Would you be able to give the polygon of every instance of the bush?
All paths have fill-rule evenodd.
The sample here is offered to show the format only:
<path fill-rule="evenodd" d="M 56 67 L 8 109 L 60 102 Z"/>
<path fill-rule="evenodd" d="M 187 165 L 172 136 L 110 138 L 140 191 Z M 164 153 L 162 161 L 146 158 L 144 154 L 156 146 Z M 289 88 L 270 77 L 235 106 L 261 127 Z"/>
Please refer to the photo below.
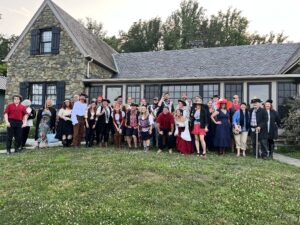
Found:
<path fill-rule="evenodd" d="M 283 125 L 285 129 L 284 134 L 295 143 L 300 141 L 300 137 L 299 139 L 300 133 L 300 98 L 299 96 L 292 100 L 289 100 L 287 104 L 287 105 L 289 108 L 289 112 L 287 117 L 283 119 Z"/>

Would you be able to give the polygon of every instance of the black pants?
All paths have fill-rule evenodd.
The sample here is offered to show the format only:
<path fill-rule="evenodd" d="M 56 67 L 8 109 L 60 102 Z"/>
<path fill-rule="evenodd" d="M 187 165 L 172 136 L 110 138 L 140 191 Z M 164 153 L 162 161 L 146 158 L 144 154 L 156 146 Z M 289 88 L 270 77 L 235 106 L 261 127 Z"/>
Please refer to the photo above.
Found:
<path fill-rule="evenodd" d="M 274 147 L 275 149 L 275 143 L 273 139 L 268 139 L 268 145 L 269 157 L 273 157 Z"/>
<path fill-rule="evenodd" d="M 95 124 L 95 120 L 90 120 L 89 122 L 88 120 L 89 128 L 86 128 L 86 133 L 85 138 L 86 144 L 88 144 L 90 146 L 94 145 L 93 144 L 94 139 L 95 135 L 95 132 L 96 128 L 93 129 L 93 127 Z"/>
<path fill-rule="evenodd" d="M 158 148 L 162 150 L 163 149 L 166 147 L 169 149 L 172 149 L 174 146 L 174 139 L 173 135 L 171 135 L 169 136 L 168 134 L 170 130 L 168 129 L 162 129 L 164 128 L 160 129 L 163 133 L 163 135 L 159 134 L 158 141 Z M 164 144 L 164 140 L 165 138 L 165 142 Z"/>
<path fill-rule="evenodd" d="M 17 120 L 9 119 L 10 127 L 7 128 L 7 142 L 6 144 L 7 152 L 10 152 L 13 138 L 15 138 L 14 146 L 15 148 L 15 152 L 19 151 L 22 141 L 22 123 L 24 122 Z"/>
<path fill-rule="evenodd" d="M 109 137 L 110 125 L 109 123 L 99 123 L 97 126 L 98 136 L 99 134 L 98 139 L 100 141 L 96 143 L 101 143 L 103 139 L 105 141 L 103 142 L 108 142 Z"/>
<path fill-rule="evenodd" d="M 21 147 L 25 147 L 28 137 L 30 131 L 30 127 L 29 126 L 25 126 L 27 127 L 22 128 L 22 140 Z"/>
<path fill-rule="evenodd" d="M 264 158 L 268 156 L 268 143 L 267 139 L 259 139 L 259 143 L 261 148 L 261 157 Z M 251 139 L 252 143 L 253 155 L 256 156 L 256 134 L 255 132 L 251 132 Z"/>

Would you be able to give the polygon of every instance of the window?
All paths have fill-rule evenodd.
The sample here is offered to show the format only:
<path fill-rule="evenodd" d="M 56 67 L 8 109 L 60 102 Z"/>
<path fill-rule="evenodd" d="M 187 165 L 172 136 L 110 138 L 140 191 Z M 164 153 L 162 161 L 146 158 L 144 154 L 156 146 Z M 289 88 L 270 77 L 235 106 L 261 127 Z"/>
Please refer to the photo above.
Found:
<path fill-rule="evenodd" d="M 271 94 L 270 91 L 271 90 L 270 83 L 251 83 L 253 84 L 248 84 L 248 102 L 251 102 L 251 99 L 254 97 L 256 97 L 262 100 L 263 101 L 265 101 L 269 99 Z"/>
<path fill-rule="evenodd" d="M 127 99 L 129 97 L 131 97 L 134 103 L 139 104 L 140 102 L 141 97 L 141 93 L 140 86 L 138 85 L 127 85 L 127 90 L 126 95 Z"/>
<path fill-rule="evenodd" d="M 225 84 L 225 98 L 229 100 L 231 100 L 232 99 L 234 95 L 238 95 L 241 102 L 242 100 L 243 102 L 243 84 L 241 83 L 231 83 L 229 84 Z"/>
<path fill-rule="evenodd" d="M 97 96 L 102 96 L 103 94 L 103 87 L 101 86 L 91 86 L 89 89 L 89 99 L 92 100 L 93 98 L 97 98 Z"/>
<path fill-rule="evenodd" d="M 144 98 L 146 99 L 147 103 L 152 104 L 153 100 L 154 97 L 158 97 L 160 100 L 161 94 L 161 89 L 160 85 L 145 85 L 144 88 Z"/>
<path fill-rule="evenodd" d="M 60 28 L 58 27 L 51 27 L 53 28 L 37 29 L 33 29 L 31 32 L 31 42 L 30 53 L 31 55 L 52 54 L 59 54 L 60 38 Z"/>
<path fill-rule="evenodd" d="M 44 54 L 51 53 L 51 49 L 52 37 L 52 31 L 43 31 L 41 34 L 41 47 L 40 45 L 41 53 Z"/>
<path fill-rule="evenodd" d="M 288 109 L 286 105 L 288 99 L 297 95 L 297 87 L 296 83 L 288 82 L 278 82 L 277 89 L 278 97 L 277 95 L 278 105 L 278 112 L 281 118 L 285 117 L 288 113 Z"/>
<path fill-rule="evenodd" d="M 106 98 L 110 100 L 111 102 L 112 103 L 113 103 L 115 98 L 121 95 L 122 95 L 122 86 L 107 86 L 106 89 Z"/>
<path fill-rule="evenodd" d="M 189 99 L 193 99 L 196 96 L 202 96 L 204 103 L 211 99 L 212 95 L 219 94 L 219 85 L 217 84 L 195 84 L 193 85 L 166 85 L 162 86 L 162 93 L 167 92 L 169 92 L 170 96 L 170 99 L 176 104 L 177 104 L 177 100 L 180 99 L 182 94 L 186 93 Z"/>
<path fill-rule="evenodd" d="M 217 84 L 205 84 L 203 85 L 202 86 L 202 92 L 201 96 L 202 96 L 203 103 L 207 103 L 214 95 L 219 95 L 219 85 Z"/>
<path fill-rule="evenodd" d="M 29 88 L 29 98 L 32 102 L 32 105 L 35 106 L 42 106 L 45 104 L 45 100 L 49 98 L 51 98 L 54 106 L 57 105 L 57 84 L 55 83 L 32 83 Z"/>

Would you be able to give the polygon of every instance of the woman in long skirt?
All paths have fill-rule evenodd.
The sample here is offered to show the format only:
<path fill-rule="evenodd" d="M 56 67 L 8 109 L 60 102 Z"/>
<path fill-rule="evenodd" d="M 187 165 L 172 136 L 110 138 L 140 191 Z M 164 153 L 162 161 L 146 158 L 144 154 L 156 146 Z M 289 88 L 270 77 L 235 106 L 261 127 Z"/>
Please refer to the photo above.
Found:
<path fill-rule="evenodd" d="M 211 117 L 212 121 L 216 124 L 216 131 L 214 140 L 214 144 L 219 150 L 219 154 L 224 154 L 226 148 L 230 148 L 231 146 L 231 132 L 230 117 L 230 113 L 228 109 L 227 108 L 227 100 L 225 99 L 220 99 L 217 105 L 218 109 L 213 113 Z"/>
<path fill-rule="evenodd" d="M 41 114 L 42 117 L 40 122 L 39 124 L 38 131 L 37 148 L 49 147 L 48 146 L 47 134 L 50 132 L 51 117 L 51 113 L 49 109 L 45 108 Z"/>
<path fill-rule="evenodd" d="M 211 116 L 215 111 L 212 106 L 212 100 L 209 100 L 207 104 L 208 108 L 207 112 L 208 122 L 207 120 L 208 126 L 208 131 L 206 132 L 205 139 L 206 144 L 207 148 L 207 150 L 212 151 L 214 151 L 214 139 L 216 127 L 216 125 L 212 122 L 211 117 Z"/>
<path fill-rule="evenodd" d="M 190 140 L 186 140 L 188 139 L 182 136 L 184 135 L 190 138 L 189 126 L 188 119 L 182 115 L 184 114 L 184 113 L 182 109 L 177 109 L 175 113 L 175 127 L 176 129 L 174 134 L 176 137 L 176 149 L 182 154 L 192 154 L 193 152 L 193 145 L 191 139 Z"/>
<path fill-rule="evenodd" d="M 72 120 L 71 122 L 72 105 L 71 101 L 68 99 L 66 99 L 63 104 L 62 108 L 59 110 L 58 115 L 59 119 L 57 128 L 56 137 L 57 139 L 61 140 L 64 147 L 69 147 L 72 142 L 73 129 Z"/>

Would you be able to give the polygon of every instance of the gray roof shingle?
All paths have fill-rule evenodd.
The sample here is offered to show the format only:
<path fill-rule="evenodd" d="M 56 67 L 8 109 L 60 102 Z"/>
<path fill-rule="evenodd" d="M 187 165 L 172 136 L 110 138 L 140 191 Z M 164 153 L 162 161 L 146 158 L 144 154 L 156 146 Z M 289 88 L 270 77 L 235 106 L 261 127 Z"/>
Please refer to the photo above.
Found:
<path fill-rule="evenodd" d="M 203 48 L 180 50 L 150 52 L 130 53 L 114 54 L 114 58 L 119 72 L 116 78 L 162 78 L 202 77 L 215 76 L 232 76 L 255 75 L 269 75 L 280 74 L 282 69 L 292 61 L 298 60 L 300 56 L 300 43 L 294 44 L 273 44 L 255 45 L 209 48 Z"/>

